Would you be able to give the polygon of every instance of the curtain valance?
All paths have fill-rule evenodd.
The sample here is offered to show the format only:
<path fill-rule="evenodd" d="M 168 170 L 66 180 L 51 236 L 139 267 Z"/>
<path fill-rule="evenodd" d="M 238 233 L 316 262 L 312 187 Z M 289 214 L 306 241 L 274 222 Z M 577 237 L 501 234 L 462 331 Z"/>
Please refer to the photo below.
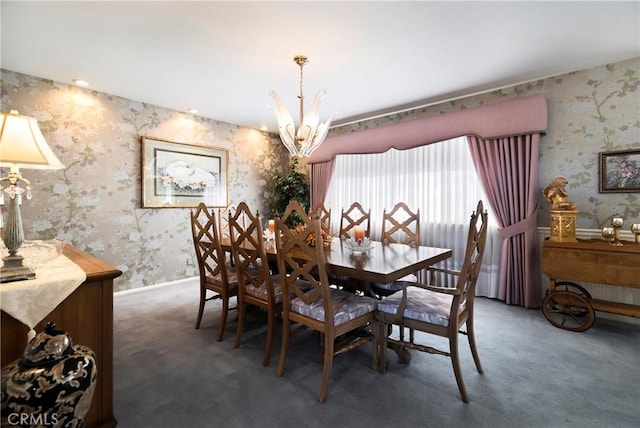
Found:
<path fill-rule="evenodd" d="M 309 157 L 309 163 L 315 163 L 329 161 L 339 154 L 382 153 L 391 148 L 402 150 L 461 136 L 472 135 L 487 139 L 545 132 L 547 125 L 547 107 L 544 95 L 540 94 L 462 110 L 369 129 L 330 137 Z"/>

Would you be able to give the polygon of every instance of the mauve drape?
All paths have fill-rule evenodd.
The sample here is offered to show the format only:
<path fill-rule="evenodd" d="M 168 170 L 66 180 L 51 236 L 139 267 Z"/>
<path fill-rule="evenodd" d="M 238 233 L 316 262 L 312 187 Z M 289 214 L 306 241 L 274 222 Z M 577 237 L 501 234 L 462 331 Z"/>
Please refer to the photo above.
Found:
<path fill-rule="evenodd" d="M 328 161 L 308 164 L 310 181 L 310 207 L 314 207 L 318 203 L 324 203 L 325 198 L 329 185 L 334 166 L 334 158 Z"/>
<path fill-rule="evenodd" d="M 532 308 L 540 307 L 541 301 L 539 246 L 537 236 L 537 199 L 538 157 L 540 133 L 489 139 L 472 136 L 468 137 L 470 149 L 476 170 L 482 182 L 490 205 L 496 217 L 503 238 L 499 284 L 499 298 L 507 303 Z"/>
<path fill-rule="evenodd" d="M 514 135 L 522 135 L 543 132 L 547 126 L 547 109 L 544 94 L 520 97 L 504 101 L 416 119 L 327 137 L 320 147 L 308 159 L 309 164 L 327 161 L 334 158 L 338 154 L 382 153 L 391 148 L 402 150 L 463 136 L 476 135 L 486 138 L 496 138 Z"/>

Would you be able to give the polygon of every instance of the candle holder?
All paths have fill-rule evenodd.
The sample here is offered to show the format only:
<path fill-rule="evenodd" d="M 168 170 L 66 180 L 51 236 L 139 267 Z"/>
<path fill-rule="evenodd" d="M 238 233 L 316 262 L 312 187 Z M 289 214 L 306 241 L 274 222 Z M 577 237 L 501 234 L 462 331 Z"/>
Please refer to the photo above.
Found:
<path fill-rule="evenodd" d="M 612 218 L 611 223 L 613 227 L 613 240 L 610 241 L 610 244 L 614 246 L 621 246 L 623 245 L 621 241 L 620 240 L 620 229 L 622 228 L 624 220 L 621 218 Z"/>
<path fill-rule="evenodd" d="M 357 240 L 350 238 L 345 241 L 345 245 L 348 250 L 353 254 L 362 254 L 367 252 L 371 249 L 373 245 L 369 238 L 366 237 L 360 240 Z"/>
<path fill-rule="evenodd" d="M 603 227 L 602 230 L 602 235 L 605 240 L 610 243 L 612 243 L 615 235 L 614 228 L 612 227 Z"/>
<path fill-rule="evenodd" d="M 635 223 L 637 224 L 631 224 L 631 231 L 635 236 L 635 243 L 639 245 L 640 245 L 640 224 Z"/>

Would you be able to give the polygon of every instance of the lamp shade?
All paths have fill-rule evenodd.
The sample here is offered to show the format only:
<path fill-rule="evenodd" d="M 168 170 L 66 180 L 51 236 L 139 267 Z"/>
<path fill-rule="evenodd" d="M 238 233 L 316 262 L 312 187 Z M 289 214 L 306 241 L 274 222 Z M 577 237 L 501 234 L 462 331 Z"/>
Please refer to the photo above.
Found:
<path fill-rule="evenodd" d="M 55 155 L 45 140 L 41 132 L 37 122 L 34 118 L 18 114 L 14 109 L 9 113 L 0 113 L 0 167 L 9 167 L 13 170 L 22 169 L 61 169 L 65 167 Z"/>

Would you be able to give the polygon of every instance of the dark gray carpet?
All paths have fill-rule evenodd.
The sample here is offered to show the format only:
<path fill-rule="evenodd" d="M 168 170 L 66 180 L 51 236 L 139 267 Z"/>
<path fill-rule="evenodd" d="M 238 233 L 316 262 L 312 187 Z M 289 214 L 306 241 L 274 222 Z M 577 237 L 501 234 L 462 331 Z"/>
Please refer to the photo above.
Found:
<path fill-rule="evenodd" d="M 121 428 L 284 427 L 640 427 L 640 325 L 598 317 L 593 327 L 585 333 L 574 333 L 554 328 L 544 318 L 541 311 L 508 306 L 500 302 L 483 298 L 476 299 L 476 337 L 485 375 L 476 372 L 465 337 L 461 337 L 461 363 L 470 403 L 466 404 L 460 400 L 450 360 L 445 357 L 412 351 L 413 359 L 410 365 L 401 365 L 389 350 L 389 371 L 383 376 L 371 369 L 371 349 L 368 345 L 335 358 L 328 400 L 325 404 L 318 403 L 322 369 L 320 344 L 312 331 L 293 337 L 284 377 L 275 376 L 281 338 L 278 333 L 270 366 L 263 368 L 261 363 L 265 340 L 264 316 L 258 312 L 249 320 L 241 347 L 233 350 L 236 321 L 232 312 L 223 342 L 215 342 L 219 313 L 219 302 L 208 302 L 200 330 L 193 329 L 199 293 L 196 283 L 167 286 L 144 292 L 121 295 L 115 297 L 114 380 L 115 414 Z M 420 336 L 422 340 L 447 350 L 445 342 L 436 338 Z"/>

